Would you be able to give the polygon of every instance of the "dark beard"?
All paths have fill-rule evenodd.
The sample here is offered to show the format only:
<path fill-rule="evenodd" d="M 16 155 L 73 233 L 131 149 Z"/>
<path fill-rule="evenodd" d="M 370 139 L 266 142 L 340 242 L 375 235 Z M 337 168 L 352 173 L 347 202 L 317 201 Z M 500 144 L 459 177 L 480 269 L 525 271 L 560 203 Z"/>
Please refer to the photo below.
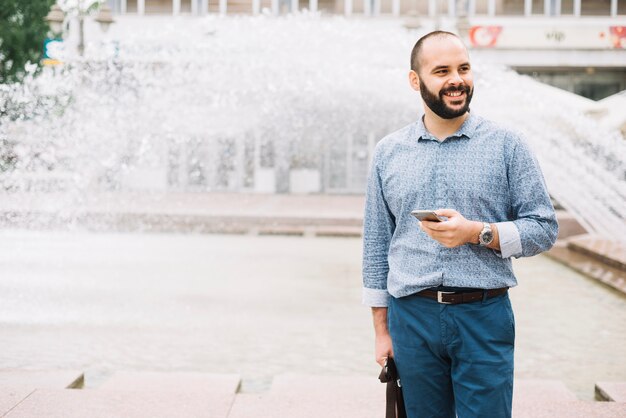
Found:
<path fill-rule="evenodd" d="M 444 119 L 453 119 L 462 116 L 469 110 L 469 106 L 473 95 L 473 89 L 466 85 L 462 85 L 458 87 L 452 87 L 440 90 L 439 95 L 430 92 L 420 78 L 419 82 L 420 84 L 420 93 L 425 103 L 435 114 Z M 443 96 L 447 93 L 452 91 L 461 91 L 465 92 L 465 103 L 463 107 L 457 110 L 452 109 L 445 104 Z"/>

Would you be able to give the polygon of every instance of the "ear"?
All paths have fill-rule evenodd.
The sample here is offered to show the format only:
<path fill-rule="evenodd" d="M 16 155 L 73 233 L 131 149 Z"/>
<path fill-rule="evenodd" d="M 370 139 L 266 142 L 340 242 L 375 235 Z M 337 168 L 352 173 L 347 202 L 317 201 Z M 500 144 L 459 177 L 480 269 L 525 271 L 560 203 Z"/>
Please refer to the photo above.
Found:
<path fill-rule="evenodd" d="M 415 91 L 419 91 L 420 89 L 419 77 L 417 73 L 413 70 L 412 69 L 409 73 L 409 82 L 411 86 Z"/>

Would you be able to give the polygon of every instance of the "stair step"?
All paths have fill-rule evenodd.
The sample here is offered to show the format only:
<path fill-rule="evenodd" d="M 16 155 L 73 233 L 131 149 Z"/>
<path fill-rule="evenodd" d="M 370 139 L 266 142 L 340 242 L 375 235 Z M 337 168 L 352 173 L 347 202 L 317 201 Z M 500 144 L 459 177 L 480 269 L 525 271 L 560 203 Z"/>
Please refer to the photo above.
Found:
<path fill-rule="evenodd" d="M 237 396 L 229 418 L 317 418 L 321 417 L 362 418 L 379 418 L 385 414 L 385 385 L 381 384 L 375 377 L 351 376 L 321 376 L 294 374 L 277 375 L 273 380 L 269 393 L 263 394 L 241 394 Z"/>
<path fill-rule="evenodd" d="M 1 387 L 0 390 L 0 417 L 2 417 L 13 408 L 35 391 L 35 388 L 31 389 L 24 387 L 19 388 Z"/>
<path fill-rule="evenodd" d="M 558 235 L 557 239 L 562 240 L 573 236 L 580 235 L 588 233 L 576 219 L 573 215 L 564 210 L 556 210 L 556 214 L 558 222 Z"/>
<path fill-rule="evenodd" d="M 177 392 L 173 393 L 168 391 L 151 392 L 143 391 L 113 391 L 94 389 L 75 390 L 71 389 L 38 389 L 6 414 L 5 418 L 31 418 L 35 417 L 58 418 L 111 418 L 115 417 L 136 418 L 170 418 L 174 417 L 195 418 L 227 418 L 229 410 L 235 396 L 234 394 L 214 394 L 202 392 Z"/>
<path fill-rule="evenodd" d="M 620 269 L 608 265 L 596 257 L 593 257 L 586 254 L 569 248 L 561 243 L 557 243 L 551 250 L 545 253 L 551 258 L 581 273 L 625 294 L 626 294 L 626 272 Z"/>
<path fill-rule="evenodd" d="M 513 405 L 513 417 L 518 418 L 624 418 L 626 415 L 626 405 L 620 403 L 608 402 L 576 401 L 570 401 L 558 400 L 547 402 L 539 402 L 527 401 L 518 402 L 514 400 Z"/>
<path fill-rule="evenodd" d="M 573 250 L 595 258 L 608 265 L 626 272 L 626 243 L 615 240 L 611 240 L 591 235 L 582 235 L 567 239 L 568 247 Z"/>
<path fill-rule="evenodd" d="M 270 391 L 274 395 L 289 394 L 314 397 L 318 395 L 325 396 L 335 396 L 339 393 L 341 396 L 361 398 L 366 397 L 379 397 L 384 400 L 385 386 L 375 376 L 332 376 L 293 374 L 285 374 L 274 377 Z"/>
<path fill-rule="evenodd" d="M 319 376 L 292 374 L 277 375 L 273 380 L 270 392 L 273 395 L 289 394 L 303 397 L 328 396 L 335 396 L 338 392 L 343 396 L 356 398 L 371 397 L 384 399 L 385 385 L 380 383 L 376 377 L 356 376 Z M 516 379 L 514 385 L 514 398 L 522 401 L 545 402 L 556 400 L 570 401 L 577 400 L 576 395 L 566 387 L 564 383 L 558 380 L 538 379 Z"/>
<path fill-rule="evenodd" d="M 98 389 L 107 390 L 142 391 L 161 391 L 166 392 L 170 391 L 174 392 L 185 391 L 199 391 L 216 394 L 235 394 L 239 388 L 241 380 L 239 376 L 235 374 L 214 374 L 194 372 L 131 372 L 125 371 L 123 372 L 117 372 L 101 384 Z"/>
<path fill-rule="evenodd" d="M 577 400 L 576 395 L 567 388 L 563 382 L 557 380 L 535 379 L 516 379 L 514 383 L 514 399 L 524 402 L 530 402 L 543 403 L 557 400 L 564 401 L 573 401 Z"/>
<path fill-rule="evenodd" d="M 41 388 L 61 389 L 66 388 L 81 388 L 84 384 L 84 375 L 82 371 L 68 370 L 28 370 L 0 369 L 0 388 L 5 387 L 15 388 L 22 387 L 34 389 Z"/>
<path fill-rule="evenodd" d="M 597 382 L 595 385 L 595 389 L 596 399 L 604 401 L 608 401 L 626 403 L 626 382 Z"/>
<path fill-rule="evenodd" d="M 228 418 L 379 418 L 384 415 L 385 407 L 384 400 L 380 398 L 374 399 L 364 395 L 358 397 L 350 396 L 345 397 L 339 392 L 333 396 L 327 393 L 323 396 L 305 397 L 291 393 L 282 395 L 273 393 L 263 395 L 255 394 L 239 394 L 236 398 Z M 626 411 L 626 405 L 613 402 L 590 402 L 574 400 L 560 400 L 534 400 L 514 401 L 513 408 L 513 417 L 521 418 L 624 418 Z"/>
<path fill-rule="evenodd" d="M 334 394 L 326 393 L 322 395 L 318 394 L 311 394 L 311 396 L 304 396 L 300 394 L 276 394 L 272 393 L 263 395 L 253 394 L 239 394 L 236 398 L 228 418 L 357 418 L 379 418 L 385 415 L 385 404 L 384 395 L 372 397 L 362 394 L 358 396 L 347 395 L 345 390 Z"/>
<path fill-rule="evenodd" d="M 361 237 L 363 231 L 362 227 L 358 226 L 336 226 L 332 227 L 328 226 L 326 227 L 317 227 L 315 230 L 315 235 L 319 237 Z"/>

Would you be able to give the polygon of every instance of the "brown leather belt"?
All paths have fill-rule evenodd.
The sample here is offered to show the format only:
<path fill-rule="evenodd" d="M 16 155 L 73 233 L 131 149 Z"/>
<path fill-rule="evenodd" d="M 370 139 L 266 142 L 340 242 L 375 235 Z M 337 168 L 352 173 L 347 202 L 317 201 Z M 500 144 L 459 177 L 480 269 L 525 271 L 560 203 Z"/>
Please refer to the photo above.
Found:
<path fill-rule="evenodd" d="M 456 292 L 440 291 L 424 290 L 415 294 L 419 296 L 435 300 L 439 303 L 446 304 L 457 304 L 473 302 L 482 300 L 485 292 L 487 299 L 502 295 L 508 291 L 508 287 L 505 288 L 493 289 L 475 292 Z"/>

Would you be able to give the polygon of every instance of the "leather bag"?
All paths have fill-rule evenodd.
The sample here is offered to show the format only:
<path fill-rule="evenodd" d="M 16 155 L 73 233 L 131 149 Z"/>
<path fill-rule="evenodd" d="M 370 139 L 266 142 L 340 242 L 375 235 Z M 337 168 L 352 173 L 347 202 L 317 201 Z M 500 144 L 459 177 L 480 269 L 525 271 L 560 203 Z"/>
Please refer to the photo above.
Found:
<path fill-rule="evenodd" d="M 386 391 L 386 418 L 407 418 L 406 414 L 402 391 L 401 383 L 394 360 L 390 357 L 388 357 L 379 376 L 380 381 L 387 384 Z"/>

